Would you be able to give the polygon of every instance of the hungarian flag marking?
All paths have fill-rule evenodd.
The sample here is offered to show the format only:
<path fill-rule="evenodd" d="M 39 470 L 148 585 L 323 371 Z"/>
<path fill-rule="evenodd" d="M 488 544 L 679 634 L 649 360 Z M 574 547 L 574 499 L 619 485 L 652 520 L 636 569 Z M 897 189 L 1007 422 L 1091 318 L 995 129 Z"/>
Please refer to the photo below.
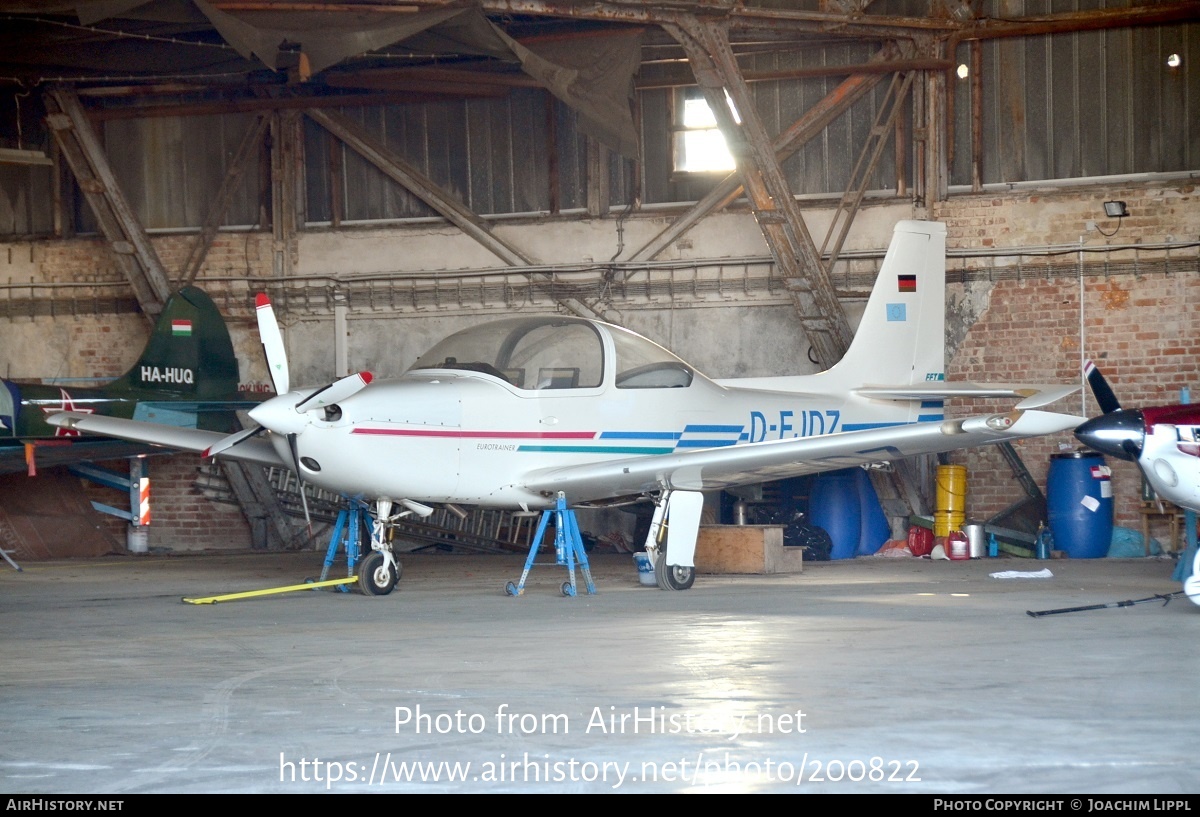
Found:
<path fill-rule="evenodd" d="M 171 320 L 172 336 L 190 336 L 192 333 L 192 322 L 189 320 Z"/>

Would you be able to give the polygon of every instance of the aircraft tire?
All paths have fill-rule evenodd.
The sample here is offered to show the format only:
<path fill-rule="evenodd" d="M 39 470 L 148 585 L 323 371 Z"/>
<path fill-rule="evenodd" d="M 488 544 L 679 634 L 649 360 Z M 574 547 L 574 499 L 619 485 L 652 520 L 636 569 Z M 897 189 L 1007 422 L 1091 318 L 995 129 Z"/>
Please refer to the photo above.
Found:
<path fill-rule="evenodd" d="M 660 588 L 666 590 L 687 590 L 693 586 L 695 578 L 695 568 L 675 565 L 666 565 L 665 560 L 665 553 L 661 548 L 655 563 L 655 570 L 656 580 Z"/>
<path fill-rule="evenodd" d="M 364 595 L 373 596 L 381 596 L 389 594 L 394 588 L 399 579 L 399 571 L 391 569 L 382 552 L 373 551 L 361 561 L 359 568 L 359 588 Z"/>

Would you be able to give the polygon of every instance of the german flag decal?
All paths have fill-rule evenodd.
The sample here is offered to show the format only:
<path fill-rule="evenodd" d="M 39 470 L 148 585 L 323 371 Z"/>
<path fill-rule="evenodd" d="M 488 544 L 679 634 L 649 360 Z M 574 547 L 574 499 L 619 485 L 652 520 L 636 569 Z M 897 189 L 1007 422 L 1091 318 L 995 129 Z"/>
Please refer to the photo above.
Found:
<path fill-rule="evenodd" d="M 908 274 L 901 274 L 897 276 L 898 278 L 898 292 L 916 292 L 917 288 L 916 281 L 916 275 Z"/>

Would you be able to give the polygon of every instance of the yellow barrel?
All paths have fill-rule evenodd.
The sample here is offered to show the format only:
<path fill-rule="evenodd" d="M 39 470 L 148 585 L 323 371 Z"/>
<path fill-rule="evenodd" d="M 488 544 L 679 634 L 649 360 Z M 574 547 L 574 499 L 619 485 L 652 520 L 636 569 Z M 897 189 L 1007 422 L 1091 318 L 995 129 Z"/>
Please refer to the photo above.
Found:
<path fill-rule="evenodd" d="M 933 532 L 935 537 L 948 537 L 952 531 L 961 530 L 965 520 L 965 514 L 962 512 L 953 512 L 939 511 L 934 513 L 934 519 Z"/>
<path fill-rule="evenodd" d="M 967 470 L 965 466 L 959 465 L 940 465 L 937 469 L 936 510 L 940 511 L 964 513 L 967 485 Z"/>
<path fill-rule="evenodd" d="M 936 500 L 934 518 L 934 536 L 945 537 L 955 530 L 960 530 L 965 520 L 965 505 L 967 485 L 967 468 L 961 465 L 941 465 L 937 467 L 936 484 Z"/>

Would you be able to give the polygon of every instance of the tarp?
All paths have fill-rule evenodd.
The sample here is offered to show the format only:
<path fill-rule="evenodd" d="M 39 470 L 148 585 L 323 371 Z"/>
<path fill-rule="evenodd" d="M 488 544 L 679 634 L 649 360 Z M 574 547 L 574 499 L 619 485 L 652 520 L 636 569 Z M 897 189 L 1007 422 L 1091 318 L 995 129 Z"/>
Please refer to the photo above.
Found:
<path fill-rule="evenodd" d="M 78 0 L 72 3 L 45 0 L 46 10 L 65 11 L 73 8 L 82 25 L 122 30 L 121 21 L 138 21 L 142 25 L 108 39 L 101 37 L 73 45 L 55 57 L 62 65 L 84 70 L 122 71 L 149 75 L 169 71 L 238 71 L 248 59 L 278 72 L 296 67 L 299 52 L 305 56 L 310 75 L 378 50 L 398 47 L 416 55 L 439 58 L 443 67 L 466 58 L 484 57 L 515 64 L 578 114 L 580 130 L 625 156 L 637 157 L 638 135 L 632 113 L 633 79 L 639 68 L 642 28 L 610 28 L 518 42 L 476 7 L 456 7 L 423 12 L 352 11 L 343 5 L 336 10 L 250 10 L 224 11 L 206 0 Z M 213 30 L 235 51 L 198 47 L 192 43 Z M 144 40 L 136 36 L 143 30 L 158 37 Z"/>
<path fill-rule="evenodd" d="M 281 47 L 293 43 L 308 59 L 313 74 L 353 57 L 401 43 L 414 52 L 452 56 L 475 55 L 519 62 L 525 72 L 580 115 L 581 130 L 626 156 L 636 156 L 638 139 L 632 116 L 633 78 L 639 68 L 642 31 L 637 29 L 521 44 L 485 17 L 480 10 L 455 8 L 408 14 L 355 13 L 350 11 L 320 12 L 221 11 L 204 0 L 193 0 L 225 40 L 247 58 L 254 56 L 272 69 L 282 69 L 281 60 L 294 58 Z"/>

